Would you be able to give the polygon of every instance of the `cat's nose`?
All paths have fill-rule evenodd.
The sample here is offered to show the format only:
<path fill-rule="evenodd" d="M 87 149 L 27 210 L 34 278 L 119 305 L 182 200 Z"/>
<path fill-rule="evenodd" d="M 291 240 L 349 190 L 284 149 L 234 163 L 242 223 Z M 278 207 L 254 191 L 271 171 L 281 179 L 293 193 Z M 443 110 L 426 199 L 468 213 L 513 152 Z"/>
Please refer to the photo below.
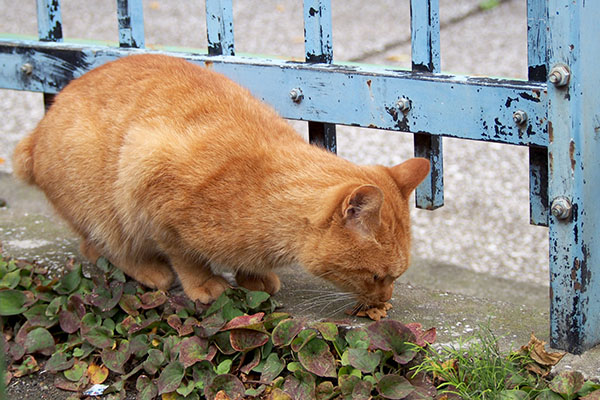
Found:
<path fill-rule="evenodd" d="M 391 286 L 385 288 L 381 294 L 380 297 L 380 301 L 382 302 L 386 302 L 390 300 L 392 296 L 393 292 L 393 285 L 389 285 Z"/>

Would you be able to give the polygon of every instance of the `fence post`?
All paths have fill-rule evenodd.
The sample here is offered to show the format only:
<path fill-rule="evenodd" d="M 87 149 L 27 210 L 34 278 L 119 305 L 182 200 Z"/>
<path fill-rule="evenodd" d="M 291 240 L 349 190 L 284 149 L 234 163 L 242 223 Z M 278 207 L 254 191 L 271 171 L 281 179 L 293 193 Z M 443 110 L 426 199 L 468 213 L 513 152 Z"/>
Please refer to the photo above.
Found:
<path fill-rule="evenodd" d="M 410 6 L 411 24 L 412 70 L 416 72 L 433 73 L 440 72 L 440 34 L 439 11 L 439 0 L 411 0 Z M 416 206 L 419 208 L 433 210 L 444 205 L 443 178 L 443 154 L 442 137 L 425 133 L 414 133 L 414 153 L 416 157 L 423 157 L 429 159 L 431 167 L 429 175 L 417 188 L 415 192 Z M 409 113 L 410 109 L 403 111 Z"/>
<path fill-rule="evenodd" d="M 598 203 L 600 196 L 600 98 L 600 79 L 597 67 L 600 55 L 600 26 L 597 19 L 600 14 L 600 2 L 585 0 L 549 0 L 548 60 L 550 69 L 548 78 L 549 196 L 552 214 L 549 219 L 550 250 L 551 346 L 579 354 L 600 342 L 600 207 Z"/>
<path fill-rule="evenodd" d="M 547 32 L 548 8 L 547 0 L 527 0 L 527 13 L 528 63 L 528 81 L 545 82 L 548 75 L 548 65 L 546 40 Z M 530 223 L 534 225 L 548 226 L 548 151 L 547 147 L 529 146 L 529 158 L 530 218 Z M 541 118 L 546 116 L 531 116 Z M 523 129 L 528 126 L 525 122 Z"/>
<path fill-rule="evenodd" d="M 304 0 L 304 22 L 305 44 L 305 53 L 306 61 L 310 63 L 331 63 L 333 59 L 332 37 L 331 8 L 330 0 Z M 335 124 L 308 121 L 309 142 L 323 147 L 334 153 L 337 153 L 336 132 Z"/>
<path fill-rule="evenodd" d="M 62 27 L 61 9 L 59 0 L 37 0 L 37 8 L 38 36 L 41 41 L 47 41 L 62 42 L 63 38 Z M 45 110 L 47 111 L 53 101 L 55 94 L 43 93 L 43 95 Z"/>
<path fill-rule="evenodd" d="M 234 47 L 233 14 L 233 7 L 232 0 L 206 0 L 206 19 L 207 29 L 208 51 L 208 55 L 229 55 L 233 56 L 235 54 Z"/>
<path fill-rule="evenodd" d="M 145 46 L 144 29 L 143 8 L 141 0 L 117 0 L 117 6 L 119 33 L 119 41 L 120 47 L 142 48 Z"/>

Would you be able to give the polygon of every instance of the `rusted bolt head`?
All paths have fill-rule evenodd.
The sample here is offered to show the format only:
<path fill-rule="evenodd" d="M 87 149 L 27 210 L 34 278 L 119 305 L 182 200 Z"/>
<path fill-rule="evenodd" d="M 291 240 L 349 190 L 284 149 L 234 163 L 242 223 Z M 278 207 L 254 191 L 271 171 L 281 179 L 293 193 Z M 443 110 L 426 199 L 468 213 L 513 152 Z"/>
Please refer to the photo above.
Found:
<path fill-rule="evenodd" d="M 572 205 L 569 199 L 561 196 L 554 199 L 551 206 L 551 212 L 553 216 L 560 220 L 566 220 L 571 217 L 572 209 Z"/>
<path fill-rule="evenodd" d="M 303 94 L 300 88 L 294 88 L 289 93 L 291 100 L 297 103 L 301 102 L 303 98 Z"/>
<path fill-rule="evenodd" d="M 21 66 L 21 72 L 25 73 L 23 74 L 29 75 L 32 73 L 33 69 L 33 68 L 32 64 L 28 63 L 26 63 Z"/>
<path fill-rule="evenodd" d="M 570 75 L 570 71 L 568 66 L 564 64 L 558 64 L 553 66 L 548 77 L 549 81 L 557 87 L 561 87 L 565 86 L 569 83 Z"/>
<path fill-rule="evenodd" d="M 411 103 L 409 99 L 404 97 L 403 97 L 398 100 L 396 105 L 401 112 L 406 112 L 410 111 L 411 107 Z"/>
<path fill-rule="evenodd" d="M 528 118 L 527 114 L 523 111 L 522 110 L 518 110 L 513 113 L 513 118 L 514 122 L 518 125 L 523 125 L 527 122 Z"/>

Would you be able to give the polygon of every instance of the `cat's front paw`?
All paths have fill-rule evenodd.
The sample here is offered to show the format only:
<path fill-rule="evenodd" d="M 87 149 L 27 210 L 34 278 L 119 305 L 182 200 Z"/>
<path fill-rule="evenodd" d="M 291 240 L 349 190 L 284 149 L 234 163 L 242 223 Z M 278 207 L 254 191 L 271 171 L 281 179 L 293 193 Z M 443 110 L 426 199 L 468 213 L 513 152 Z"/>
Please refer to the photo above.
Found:
<path fill-rule="evenodd" d="M 184 291 L 189 298 L 194 301 L 197 300 L 205 304 L 208 304 L 216 300 L 226 289 L 230 287 L 229 283 L 223 278 L 219 276 L 213 276 L 199 286 L 188 288 L 184 287 Z"/>
<path fill-rule="evenodd" d="M 247 289 L 257 291 L 263 291 L 268 293 L 272 295 L 276 293 L 280 290 L 281 285 L 280 280 L 276 274 L 272 272 L 262 275 L 254 275 L 241 272 L 236 273 L 236 282 L 241 286 Z"/>

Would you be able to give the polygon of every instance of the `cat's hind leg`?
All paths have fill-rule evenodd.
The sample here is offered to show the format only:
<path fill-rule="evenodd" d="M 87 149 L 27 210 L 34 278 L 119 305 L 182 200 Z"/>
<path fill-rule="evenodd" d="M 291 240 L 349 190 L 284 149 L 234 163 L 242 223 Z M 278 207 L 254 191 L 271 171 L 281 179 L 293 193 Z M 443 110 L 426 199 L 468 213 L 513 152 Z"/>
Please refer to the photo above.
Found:
<path fill-rule="evenodd" d="M 214 274 L 208 264 L 200 261 L 196 261 L 192 262 L 184 257 L 176 257 L 170 256 L 172 266 L 178 276 L 186 295 L 193 300 L 198 300 L 205 304 L 211 303 L 219 297 L 225 290 L 231 286 L 223 277 Z"/>
<path fill-rule="evenodd" d="M 279 277 L 273 272 L 269 272 L 265 274 L 258 275 L 241 271 L 237 271 L 235 278 L 237 283 L 241 286 L 249 290 L 264 291 L 270 294 L 276 294 L 280 289 L 281 285 Z"/>
<path fill-rule="evenodd" d="M 93 264 L 97 264 L 96 263 L 99 257 L 100 258 L 101 254 L 96 248 L 89 240 L 85 238 L 81 240 L 80 245 L 80 253 Z"/>

